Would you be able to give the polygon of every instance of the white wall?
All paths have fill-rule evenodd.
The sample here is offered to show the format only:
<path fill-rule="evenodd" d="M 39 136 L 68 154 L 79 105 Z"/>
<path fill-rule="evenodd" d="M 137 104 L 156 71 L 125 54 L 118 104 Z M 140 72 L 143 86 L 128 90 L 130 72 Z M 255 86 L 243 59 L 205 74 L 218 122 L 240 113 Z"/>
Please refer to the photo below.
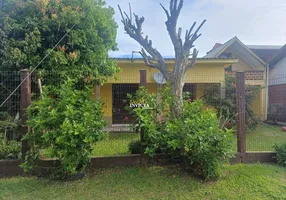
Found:
<path fill-rule="evenodd" d="M 283 58 L 283 59 L 279 61 L 276 65 L 270 68 L 269 79 L 269 85 L 273 85 L 286 84 L 286 57 Z"/>

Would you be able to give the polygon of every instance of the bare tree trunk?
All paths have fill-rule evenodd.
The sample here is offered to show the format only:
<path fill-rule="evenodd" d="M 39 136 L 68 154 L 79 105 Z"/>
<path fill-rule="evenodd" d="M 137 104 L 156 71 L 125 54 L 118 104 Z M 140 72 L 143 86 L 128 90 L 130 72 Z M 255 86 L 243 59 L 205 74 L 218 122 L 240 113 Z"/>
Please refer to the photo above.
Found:
<path fill-rule="evenodd" d="M 185 77 L 184 74 L 179 74 L 171 81 L 172 85 L 172 93 L 174 100 L 173 105 L 171 107 L 171 111 L 175 116 L 179 116 L 183 107 L 183 95 L 184 77 Z"/>

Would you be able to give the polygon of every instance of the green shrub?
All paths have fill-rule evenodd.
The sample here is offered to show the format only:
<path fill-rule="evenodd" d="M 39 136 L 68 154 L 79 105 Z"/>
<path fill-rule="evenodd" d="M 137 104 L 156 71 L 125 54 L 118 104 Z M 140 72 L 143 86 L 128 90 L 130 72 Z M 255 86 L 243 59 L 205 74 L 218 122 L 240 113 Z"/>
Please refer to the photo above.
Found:
<path fill-rule="evenodd" d="M 168 130 L 168 135 L 180 134 L 177 138 L 170 138 L 171 143 L 171 147 L 176 148 L 178 144 L 182 155 L 187 165 L 193 169 L 197 174 L 201 175 L 206 179 L 214 179 L 220 176 L 221 167 L 231 156 L 231 150 L 232 130 L 221 130 L 219 127 L 219 123 L 216 114 L 213 110 L 203 110 L 203 105 L 202 101 L 195 101 L 192 103 L 185 103 L 183 111 L 180 117 L 167 123 Z"/>
<path fill-rule="evenodd" d="M 0 160 L 9 159 L 18 159 L 20 157 L 21 147 L 21 143 L 14 140 L 7 140 L 0 137 Z"/>
<path fill-rule="evenodd" d="M 58 171 L 60 176 L 59 178 L 66 178 L 76 173 L 84 171 L 88 165 L 94 144 L 105 136 L 103 129 L 106 123 L 103 119 L 102 105 L 99 101 L 91 99 L 92 89 L 88 88 L 81 90 L 75 90 L 73 81 L 70 80 L 61 86 L 61 89 L 56 89 L 49 87 L 44 88 L 42 99 L 33 103 L 28 110 L 28 124 L 31 128 L 32 131 L 24 137 L 28 141 L 30 149 L 26 157 L 26 161 L 22 166 L 26 171 L 36 166 L 37 161 L 40 157 L 40 150 L 45 149 L 46 155 L 48 157 L 57 158 L 60 163 L 60 167 Z"/>
<path fill-rule="evenodd" d="M 283 165 L 281 166 L 286 166 L 286 142 L 285 144 L 279 145 L 275 144 L 274 146 L 276 153 L 276 157 L 278 164 Z"/>
<path fill-rule="evenodd" d="M 131 141 L 128 146 L 128 149 L 131 154 L 139 154 L 141 153 L 141 149 L 142 143 L 140 140 L 135 140 L 137 141 Z M 159 148 L 154 151 L 157 153 L 161 153 L 160 148 Z M 147 146 L 145 145 L 143 147 L 144 149 L 144 153 Z"/>
<path fill-rule="evenodd" d="M 163 114 L 165 110 L 169 108 L 172 103 L 169 87 L 166 87 L 162 92 L 162 97 L 168 97 L 163 99 L 160 105 L 155 104 L 156 99 L 142 88 L 132 99 L 144 101 L 144 99 L 152 105 L 153 110 L 142 108 L 136 108 L 131 112 L 136 115 L 138 124 L 136 125 L 143 129 L 144 129 L 144 141 L 146 146 L 145 153 L 152 156 L 156 153 L 159 148 L 161 152 L 163 152 L 172 157 L 176 156 L 182 160 L 187 168 L 193 171 L 208 180 L 218 178 L 220 175 L 220 170 L 223 165 L 231 156 L 232 130 L 224 129 L 220 129 L 219 122 L 215 112 L 209 109 L 205 110 L 203 108 L 203 102 L 198 100 L 191 103 L 187 101 L 184 102 L 184 108 L 179 117 L 172 116 L 171 112 L 167 112 L 164 117 L 164 121 L 160 120 L 157 115 Z"/>
<path fill-rule="evenodd" d="M 142 144 L 140 140 L 135 140 L 137 141 L 131 141 L 128 146 L 128 149 L 131 154 L 140 154 Z"/>
<path fill-rule="evenodd" d="M 1 136 L 5 139 L 11 140 L 15 140 L 19 138 L 20 130 L 20 120 L 15 120 L 8 114 L 10 113 L 4 112 L 0 112 L 0 138 Z"/>

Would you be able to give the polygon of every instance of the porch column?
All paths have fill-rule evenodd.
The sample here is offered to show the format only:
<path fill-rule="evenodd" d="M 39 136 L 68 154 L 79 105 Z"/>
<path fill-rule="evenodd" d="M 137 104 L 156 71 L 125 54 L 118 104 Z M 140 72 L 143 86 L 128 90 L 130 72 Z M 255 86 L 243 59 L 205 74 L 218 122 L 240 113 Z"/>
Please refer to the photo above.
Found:
<path fill-rule="evenodd" d="M 162 101 L 161 96 L 162 98 L 161 92 L 160 94 L 160 89 L 162 85 L 158 84 L 157 83 L 156 90 L 156 101 L 157 105 L 161 103 Z M 162 116 L 158 114 L 157 117 L 157 118 L 160 122 L 162 120 Z"/>
<path fill-rule="evenodd" d="M 226 88 L 225 82 L 221 82 L 221 97 L 224 98 L 225 98 L 225 96 L 226 94 L 225 95 L 226 90 L 225 86 Z"/>
<path fill-rule="evenodd" d="M 96 93 L 95 96 L 97 100 L 100 98 L 100 85 L 96 85 L 95 92 Z"/>
<path fill-rule="evenodd" d="M 140 151 L 140 161 L 141 165 L 143 162 L 144 152 L 145 154 L 144 150 L 145 152 L 143 145 L 145 144 L 144 137 L 144 130 L 142 127 L 140 130 L 140 139 L 142 146 L 141 144 Z M 146 86 L 147 82 L 147 70 L 140 70 L 140 84 L 138 85 L 142 86 Z"/>
<path fill-rule="evenodd" d="M 156 100 L 157 104 L 160 104 L 162 100 L 161 97 L 160 90 L 161 86 L 162 85 L 158 84 L 156 86 Z"/>
<path fill-rule="evenodd" d="M 140 70 L 140 86 L 146 86 L 147 82 L 147 70 Z"/>

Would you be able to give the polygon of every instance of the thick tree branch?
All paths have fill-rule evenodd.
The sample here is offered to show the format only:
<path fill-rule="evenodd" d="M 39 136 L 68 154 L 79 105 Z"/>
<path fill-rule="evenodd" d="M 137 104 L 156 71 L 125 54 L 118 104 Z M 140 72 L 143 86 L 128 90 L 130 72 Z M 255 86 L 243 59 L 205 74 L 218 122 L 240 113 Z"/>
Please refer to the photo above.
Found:
<path fill-rule="evenodd" d="M 146 51 L 142 52 L 141 50 L 141 55 L 144 56 L 142 55 L 147 55 L 146 52 L 150 55 L 153 62 L 155 61 L 161 65 L 156 65 L 158 69 L 163 67 L 166 63 L 162 56 L 152 45 L 152 40 L 149 40 L 147 35 L 145 38 L 143 37 L 142 28 L 145 19 L 144 17 L 140 17 L 137 15 L 133 13 L 135 20 L 133 23 L 132 16 L 131 12 L 132 14 L 130 3 L 129 5 L 130 13 L 129 17 L 125 11 L 123 15 L 123 13 L 119 5 L 118 6 L 122 19 L 122 23 L 124 24 L 124 28 L 127 34 L 141 45 Z M 150 60 L 150 59 L 144 59 L 144 61 Z M 147 58 L 146 56 L 144 57 Z"/>
<path fill-rule="evenodd" d="M 166 14 L 167 17 L 166 26 L 172 42 L 174 47 L 175 52 L 176 62 L 175 67 L 173 72 L 176 74 L 177 73 L 181 73 L 181 71 L 185 71 L 186 67 L 182 69 L 180 69 L 184 63 L 187 63 L 190 54 L 190 50 L 194 47 L 194 42 L 202 35 L 199 32 L 201 28 L 204 24 L 206 20 L 203 21 L 195 31 L 193 34 L 193 31 L 196 25 L 196 22 L 194 22 L 190 29 L 186 31 L 184 44 L 182 41 L 182 27 L 177 30 L 176 25 L 177 27 L 177 21 L 180 13 L 183 6 L 183 0 L 171 0 L 170 4 L 170 8 L 169 12 L 162 4 L 160 4 Z M 194 63 L 196 60 L 198 53 L 196 50 L 194 50 L 192 59 L 191 63 L 187 64 L 188 66 L 192 66 L 193 68 Z"/>
<path fill-rule="evenodd" d="M 194 22 L 192 26 L 189 31 L 188 29 L 186 32 L 185 38 L 184 47 L 185 52 L 189 52 L 191 48 L 195 47 L 194 46 L 194 42 L 202 35 L 198 33 L 206 21 L 205 19 L 199 26 L 193 34 L 192 32 L 196 24 L 196 22 Z"/>
<path fill-rule="evenodd" d="M 172 42 L 174 47 L 175 53 L 177 55 L 179 55 L 183 53 L 182 51 L 183 46 L 182 45 L 181 33 L 182 29 L 180 27 L 177 34 L 177 23 L 179 15 L 183 6 L 183 0 L 179 0 L 179 5 L 177 0 L 171 0 L 170 5 L 170 11 L 166 11 L 168 10 L 161 4 L 160 4 L 163 9 L 165 12 L 167 17 L 167 21 L 165 23 Z"/>
<path fill-rule="evenodd" d="M 199 51 L 197 51 L 194 47 L 193 53 L 190 55 L 192 55 L 191 62 L 188 64 L 187 65 L 186 71 L 191 68 L 193 68 L 196 62 Z"/>
<path fill-rule="evenodd" d="M 144 61 L 146 65 L 152 68 L 156 68 L 158 69 L 160 68 L 158 62 L 157 64 L 153 62 L 153 59 L 149 56 L 147 54 L 145 50 L 144 49 L 143 47 L 140 52 L 139 50 L 140 55 L 142 56 Z"/>

